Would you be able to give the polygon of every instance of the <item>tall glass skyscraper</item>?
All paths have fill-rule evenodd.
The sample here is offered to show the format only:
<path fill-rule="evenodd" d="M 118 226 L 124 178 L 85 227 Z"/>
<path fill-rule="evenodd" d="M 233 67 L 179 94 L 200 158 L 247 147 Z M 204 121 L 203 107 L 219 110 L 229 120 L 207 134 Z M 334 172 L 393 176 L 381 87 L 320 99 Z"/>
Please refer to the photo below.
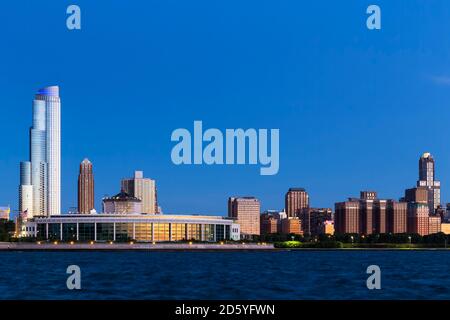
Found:
<path fill-rule="evenodd" d="M 21 164 L 21 184 L 20 191 L 29 189 L 24 187 L 24 182 L 31 183 L 32 195 L 32 204 L 31 216 L 38 215 L 53 215 L 61 213 L 60 194 L 61 182 L 61 146 L 60 137 L 61 133 L 60 118 L 60 109 L 59 86 L 51 86 L 38 90 L 33 101 L 33 115 L 32 126 L 30 130 L 30 166 L 25 163 Z M 20 192 L 20 202 L 23 202 L 23 196 Z M 30 216 L 30 209 L 28 209 L 28 216 Z"/>

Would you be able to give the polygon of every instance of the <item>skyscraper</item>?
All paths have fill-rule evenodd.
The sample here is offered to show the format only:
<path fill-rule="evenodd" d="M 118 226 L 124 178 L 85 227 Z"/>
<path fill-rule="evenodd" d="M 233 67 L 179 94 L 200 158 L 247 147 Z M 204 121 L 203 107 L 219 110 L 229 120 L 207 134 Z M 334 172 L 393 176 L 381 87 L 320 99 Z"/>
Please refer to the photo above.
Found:
<path fill-rule="evenodd" d="M 434 214 L 435 210 L 440 204 L 440 181 L 435 180 L 435 161 L 430 153 L 426 152 L 420 157 L 419 162 L 419 179 L 417 182 L 417 187 L 426 187 L 428 190 L 428 202 L 429 210 L 430 214 Z"/>
<path fill-rule="evenodd" d="M 27 161 L 20 163 L 20 175 L 19 198 L 19 209 L 20 213 L 26 212 L 27 217 L 33 217 L 33 187 L 31 183 L 31 162 Z"/>
<path fill-rule="evenodd" d="M 83 214 L 87 214 L 91 212 L 94 208 L 94 186 L 93 167 L 91 162 L 86 158 L 81 162 L 80 166 L 80 170 L 78 180 L 78 212 Z"/>
<path fill-rule="evenodd" d="M 46 112 L 46 155 L 48 167 L 48 190 L 47 194 L 48 208 L 48 215 L 61 214 L 61 119 L 59 91 L 59 86 L 52 86 L 39 90 L 34 100 L 45 102 Z"/>
<path fill-rule="evenodd" d="M 126 193 L 133 197 L 139 198 L 142 202 L 142 213 L 153 214 L 157 213 L 156 192 L 155 180 L 150 179 L 143 176 L 143 171 L 135 171 L 134 177 L 127 179 L 123 179 L 121 183 L 121 189 Z"/>
<path fill-rule="evenodd" d="M 303 209 L 309 208 L 309 196 L 304 188 L 290 188 L 285 196 L 285 209 L 288 217 L 299 217 Z"/>
<path fill-rule="evenodd" d="M 251 237 L 254 235 L 260 235 L 260 204 L 259 200 L 254 197 L 230 197 L 228 200 L 228 216 L 235 219 L 240 226 L 241 235 L 244 237 Z"/>
<path fill-rule="evenodd" d="M 21 163 L 20 170 L 19 205 L 22 211 L 28 210 L 28 216 L 39 215 L 52 215 L 61 213 L 60 194 L 61 182 L 60 173 L 61 152 L 60 141 L 61 128 L 60 125 L 60 109 L 59 86 L 51 86 L 39 89 L 33 101 L 33 113 L 32 126 L 30 129 L 30 161 Z M 26 203 L 32 201 L 32 209 Z"/>

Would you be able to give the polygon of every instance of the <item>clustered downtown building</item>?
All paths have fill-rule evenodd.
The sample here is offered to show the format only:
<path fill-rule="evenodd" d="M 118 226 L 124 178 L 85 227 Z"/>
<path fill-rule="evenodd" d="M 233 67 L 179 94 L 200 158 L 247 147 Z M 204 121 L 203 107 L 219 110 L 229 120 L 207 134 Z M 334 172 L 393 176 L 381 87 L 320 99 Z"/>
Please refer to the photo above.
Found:
<path fill-rule="evenodd" d="M 405 190 L 405 195 L 398 201 L 377 199 L 377 192 L 369 191 L 365 191 L 361 192 L 360 198 L 350 198 L 344 202 L 339 202 L 335 204 L 335 229 L 336 233 L 355 233 L 362 234 L 385 233 L 413 233 L 422 235 L 426 235 L 441 232 L 441 223 L 444 218 L 440 213 L 443 209 L 440 206 L 440 182 L 435 179 L 435 163 L 431 153 L 424 153 L 419 160 L 419 179 L 416 187 Z"/>

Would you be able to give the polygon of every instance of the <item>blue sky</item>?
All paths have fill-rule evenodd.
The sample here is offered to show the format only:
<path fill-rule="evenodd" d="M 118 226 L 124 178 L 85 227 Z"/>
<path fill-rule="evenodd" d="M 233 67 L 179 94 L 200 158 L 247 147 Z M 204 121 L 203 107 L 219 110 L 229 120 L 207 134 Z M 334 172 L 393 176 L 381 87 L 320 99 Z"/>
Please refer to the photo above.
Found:
<path fill-rule="evenodd" d="M 381 197 L 397 198 L 417 181 L 417 161 L 423 151 L 430 151 L 436 159 L 438 176 L 442 184 L 442 201 L 450 201 L 450 156 L 448 138 L 450 130 L 450 7 L 447 1 L 281 1 L 150 1 L 77 1 L 15 1 L 2 4 L 0 11 L 0 29 L 3 44 L 0 50 L 0 74 L 2 149 L 0 160 L 0 204 L 10 204 L 16 210 L 19 161 L 28 159 L 28 129 L 31 124 L 31 101 L 36 90 L 43 86 L 58 84 L 61 88 L 62 111 L 62 201 L 64 210 L 76 205 L 78 164 L 87 156 L 94 164 L 96 188 L 96 208 L 100 209 L 101 197 L 119 192 L 121 178 L 131 176 L 136 168 L 157 181 L 159 201 L 166 213 L 226 214 L 226 199 L 232 195 L 253 195 L 261 199 L 263 209 L 281 209 L 284 205 L 284 194 L 289 187 L 305 187 L 309 192 L 312 206 L 333 207 L 335 202 L 357 194 L 362 189 L 377 190 Z M 259 176 L 259 166 L 174 166 L 170 158 L 172 130 L 179 128 L 192 129 L 194 120 L 202 120 L 204 128 L 280 128 L 280 172 L 274 176 Z M 366 27 L 366 7 L 373 3 L 380 5 L 382 12 L 382 30 L 370 32 Z M 82 11 L 82 30 L 70 31 L 65 27 L 66 9 L 69 4 L 78 4 Z"/>

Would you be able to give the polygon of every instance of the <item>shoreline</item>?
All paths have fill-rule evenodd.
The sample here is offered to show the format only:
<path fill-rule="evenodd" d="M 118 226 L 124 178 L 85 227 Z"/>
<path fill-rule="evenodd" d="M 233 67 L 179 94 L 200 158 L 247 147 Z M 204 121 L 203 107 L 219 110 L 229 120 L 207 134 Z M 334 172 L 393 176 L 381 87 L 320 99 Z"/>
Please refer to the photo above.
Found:
<path fill-rule="evenodd" d="M 450 248 L 428 247 L 430 248 L 381 248 L 377 247 L 367 248 L 359 248 L 355 247 L 351 248 L 275 248 L 273 244 L 269 243 L 261 244 L 252 243 L 244 244 L 203 244 L 195 243 L 191 244 L 187 243 L 132 243 L 96 243 L 92 244 L 86 243 L 60 243 L 56 244 L 52 243 L 26 243 L 4 242 L 0 244 L 0 252 L 5 251 L 214 251 L 270 251 L 274 252 L 287 251 L 448 251 Z"/>
<path fill-rule="evenodd" d="M 60 243 L 56 244 L 52 243 L 17 243 L 11 242 L 9 243 L 0 243 L 0 251 L 271 251 L 276 249 L 273 244 L 203 244 L 195 243 L 191 244 L 187 243 L 132 243 L 96 243 L 92 244 L 88 243 L 76 243 L 72 244 L 68 243 Z"/>

